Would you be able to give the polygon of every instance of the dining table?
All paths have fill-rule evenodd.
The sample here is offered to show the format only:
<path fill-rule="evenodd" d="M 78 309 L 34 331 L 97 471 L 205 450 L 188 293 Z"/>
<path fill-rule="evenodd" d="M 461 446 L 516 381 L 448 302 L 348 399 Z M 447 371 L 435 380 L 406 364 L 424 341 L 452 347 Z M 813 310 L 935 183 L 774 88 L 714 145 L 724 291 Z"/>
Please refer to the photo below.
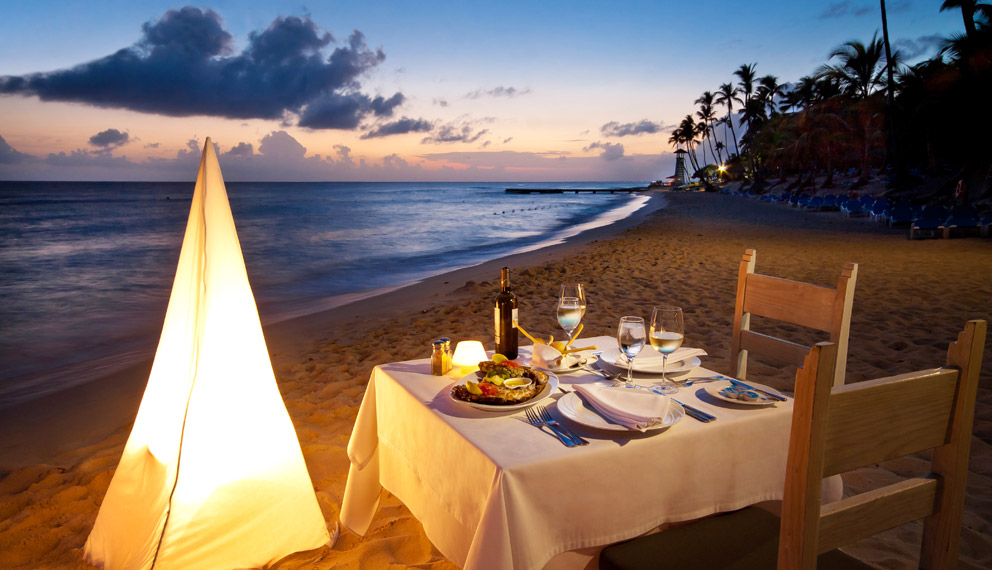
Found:
<path fill-rule="evenodd" d="M 430 359 L 380 364 L 373 369 L 348 445 L 349 470 L 339 521 L 348 530 L 364 537 L 372 524 L 383 491 L 394 494 L 420 522 L 427 537 L 442 555 L 465 570 L 500 568 L 523 570 L 584 566 L 605 545 L 636 537 L 659 527 L 782 498 L 793 403 L 792 398 L 757 405 L 731 402 L 715 396 L 705 382 L 682 387 L 671 398 L 717 418 L 709 423 L 682 414 L 667 426 L 642 432 L 576 421 L 573 392 L 575 385 L 607 382 L 601 373 L 583 368 L 557 374 L 558 386 L 533 406 L 546 407 L 552 418 L 590 443 L 568 448 L 548 431 L 529 424 L 525 409 L 490 411 L 453 399 L 451 389 L 463 374 L 431 375 Z M 712 376 L 713 358 L 702 355 L 697 365 L 682 371 L 675 379 Z M 575 345 L 617 350 L 615 337 L 584 338 Z M 634 373 L 635 384 L 648 387 L 659 384 L 658 375 Z M 518 363 L 530 363 L 532 346 L 521 347 Z M 564 398 L 571 398 L 570 415 L 565 415 Z"/>

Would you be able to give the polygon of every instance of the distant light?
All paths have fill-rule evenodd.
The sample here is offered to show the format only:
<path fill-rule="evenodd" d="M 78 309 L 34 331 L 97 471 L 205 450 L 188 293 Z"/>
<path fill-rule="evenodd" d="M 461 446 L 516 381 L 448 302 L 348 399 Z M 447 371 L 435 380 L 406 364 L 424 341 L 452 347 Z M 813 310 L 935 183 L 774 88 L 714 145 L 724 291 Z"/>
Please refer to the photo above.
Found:
<path fill-rule="evenodd" d="M 726 166 L 723 164 L 721 164 L 718 168 L 718 169 L 721 173 L 726 171 Z"/>

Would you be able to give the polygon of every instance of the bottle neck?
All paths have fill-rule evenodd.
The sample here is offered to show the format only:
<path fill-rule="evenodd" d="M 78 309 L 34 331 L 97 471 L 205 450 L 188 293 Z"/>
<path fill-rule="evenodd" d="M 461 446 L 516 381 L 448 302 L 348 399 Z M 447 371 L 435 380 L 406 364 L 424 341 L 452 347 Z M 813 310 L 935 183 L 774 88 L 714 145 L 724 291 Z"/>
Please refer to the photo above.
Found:
<path fill-rule="evenodd" d="M 501 275 L 500 282 L 501 291 L 506 292 L 510 290 L 510 286 L 509 269 L 504 267 L 501 271 Z"/>

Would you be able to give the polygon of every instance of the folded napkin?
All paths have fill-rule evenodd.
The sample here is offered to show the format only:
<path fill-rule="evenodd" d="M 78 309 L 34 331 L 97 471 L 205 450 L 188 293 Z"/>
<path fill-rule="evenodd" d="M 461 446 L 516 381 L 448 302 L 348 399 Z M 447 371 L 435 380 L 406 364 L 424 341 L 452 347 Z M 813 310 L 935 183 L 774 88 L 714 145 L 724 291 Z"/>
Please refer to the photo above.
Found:
<path fill-rule="evenodd" d="M 668 355 L 668 364 L 671 365 L 696 357 L 707 355 L 706 350 L 699 348 L 681 347 Z M 635 358 L 635 363 L 642 366 L 651 367 L 657 366 L 659 369 L 663 364 L 663 355 L 647 346 Z M 621 351 L 617 359 L 617 363 L 626 364 L 627 360 L 625 354 Z"/>
<path fill-rule="evenodd" d="M 548 344 L 538 344 L 533 346 L 533 351 L 531 361 L 531 366 L 541 368 L 548 368 L 553 370 L 571 367 L 577 365 L 589 353 L 571 353 L 567 354 L 562 358 L 562 353 Z M 557 362 L 560 357 L 562 362 Z"/>
<path fill-rule="evenodd" d="M 545 368 L 549 368 L 554 367 L 554 362 L 563 355 L 561 352 L 549 345 L 545 344 L 534 344 L 531 362 L 532 367 Z"/>
<path fill-rule="evenodd" d="M 632 430 L 643 431 L 663 424 L 668 410 L 670 400 L 668 396 L 647 391 L 627 388 L 617 388 L 593 384 L 575 384 L 574 388 L 596 411 L 609 420 Z"/>

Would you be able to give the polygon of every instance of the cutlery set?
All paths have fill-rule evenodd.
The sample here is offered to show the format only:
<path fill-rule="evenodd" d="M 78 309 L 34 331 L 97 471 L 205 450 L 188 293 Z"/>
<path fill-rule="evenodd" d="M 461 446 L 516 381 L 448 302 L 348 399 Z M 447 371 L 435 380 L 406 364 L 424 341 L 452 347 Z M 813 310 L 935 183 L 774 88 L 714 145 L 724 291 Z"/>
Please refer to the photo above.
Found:
<path fill-rule="evenodd" d="M 567 447 L 572 447 L 588 445 L 588 441 L 569 430 L 552 418 L 546 406 L 538 408 L 534 407 L 526 409 L 527 422 L 540 429 L 547 427 L 559 440 L 563 444 Z"/>
<path fill-rule="evenodd" d="M 533 408 L 526 408 L 527 422 L 541 429 L 546 428 L 567 447 L 574 447 L 588 444 L 588 441 L 573 433 L 564 426 L 552 418 L 546 406 L 537 409 Z M 756 387 L 736 379 L 720 374 L 709 376 L 691 377 L 680 384 L 687 387 L 697 384 L 725 380 L 738 387 L 760 393 L 771 399 L 782 402 L 787 401 L 786 397 Z M 582 369 L 601 376 L 619 386 L 643 389 L 662 394 L 650 386 L 629 385 L 616 381 L 622 373 L 611 373 L 596 367 L 588 365 L 582 365 Z M 716 421 L 717 417 L 698 408 L 686 404 L 673 398 L 684 410 L 687 415 L 698 421 L 705 423 Z M 562 392 L 568 393 L 565 389 L 559 386 Z"/>

